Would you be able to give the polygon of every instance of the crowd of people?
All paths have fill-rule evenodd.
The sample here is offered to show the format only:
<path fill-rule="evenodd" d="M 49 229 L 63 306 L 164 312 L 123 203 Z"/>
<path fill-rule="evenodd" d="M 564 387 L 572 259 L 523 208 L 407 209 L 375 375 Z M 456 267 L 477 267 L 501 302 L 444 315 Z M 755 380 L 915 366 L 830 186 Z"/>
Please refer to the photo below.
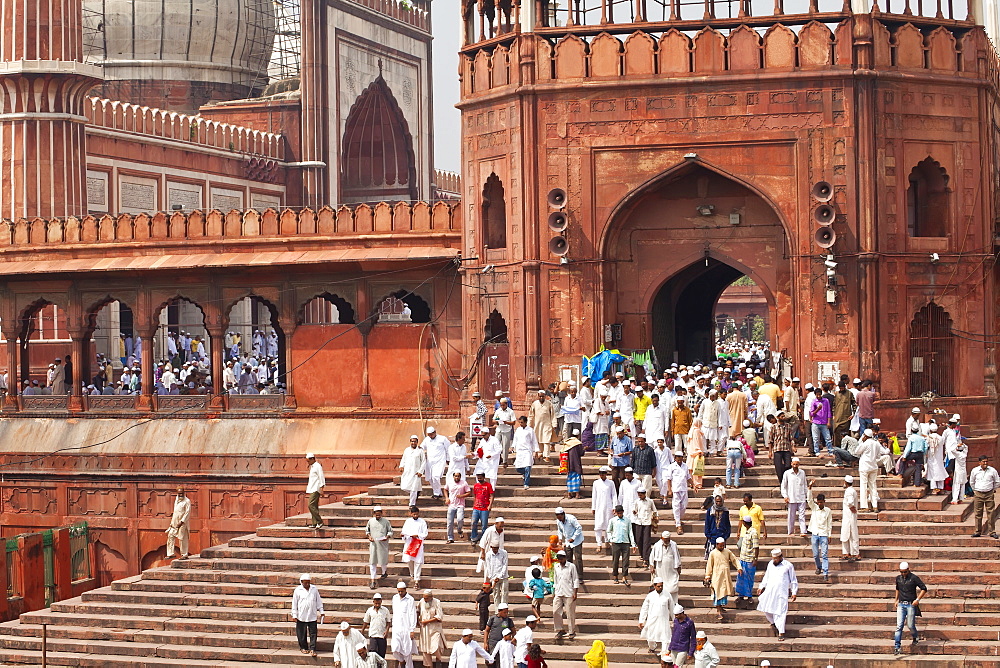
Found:
<path fill-rule="evenodd" d="M 142 395 L 142 365 L 143 339 L 122 333 L 118 342 L 120 368 L 116 369 L 110 358 L 101 353 L 96 354 L 93 366 L 97 371 L 89 378 L 75 379 L 71 354 L 56 359 L 48 365 L 44 379 L 25 379 L 18 391 L 24 396 L 69 394 L 74 382 L 78 383 L 83 395 Z M 228 332 L 225 338 L 221 386 L 225 394 L 281 394 L 286 390 L 280 375 L 277 331 L 266 333 L 259 329 L 254 329 L 247 349 L 239 332 Z M 165 336 L 165 355 L 153 364 L 153 394 L 165 395 L 210 394 L 213 388 L 211 356 L 208 341 L 201 337 L 182 330 L 176 332 L 171 330 Z M 5 369 L 0 376 L 0 393 L 9 392 L 8 373 Z"/>
<path fill-rule="evenodd" d="M 842 477 L 841 560 L 862 560 L 858 514 L 879 510 L 879 470 L 942 494 L 951 489 L 953 503 L 975 498 L 976 536 L 995 534 L 993 499 L 1000 477 L 984 456 L 968 476 L 960 415 L 914 408 L 904 428 L 905 440 L 883 430 L 875 411 L 873 383 L 843 378 L 802 386 L 799 378 L 783 379 L 782 386 L 752 362 L 730 359 L 712 366 L 674 366 L 638 381 L 619 372 L 539 391 L 519 417 L 509 396 L 499 391 L 491 407 L 475 392 L 471 439 L 463 430 L 450 439 L 429 426 L 423 437 L 412 435 L 399 461 L 400 489 L 408 495 L 409 517 L 397 528 L 377 505 L 363 528 L 369 543 L 369 587 L 375 593 L 359 627 L 343 619 L 334 644 L 334 663 L 340 668 L 383 667 L 390 652 L 400 666 L 448 664 L 449 668 L 473 668 L 479 657 L 495 668 L 543 668 L 545 653 L 533 635 L 545 616 L 546 602 L 557 642 L 578 637 L 577 602 L 586 581 L 583 524 L 563 506 L 552 508 L 552 535 L 540 551 L 531 545 L 508 545 L 504 516 L 495 514 L 500 467 L 515 467 L 525 488 L 530 488 L 533 464 L 556 456 L 566 479 L 566 500 L 582 496 L 582 454 L 590 450 L 607 458 L 590 487 L 595 553 L 611 555 L 611 582 L 630 587 L 630 562 L 649 574 L 651 585 L 637 614 L 638 633 L 665 668 L 720 666 L 719 652 L 678 601 L 683 558 L 674 537 L 691 530 L 687 496 L 704 490 L 705 459 L 716 457 L 727 469 L 727 479 L 715 478 L 696 522 L 705 537 L 703 581 L 717 620 L 724 621 L 728 605 L 760 611 L 779 642 L 785 641 L 787 612 L 800 591 L 796 570 L 780 547 L 798 536 L 810 541 L 816 576 L 829 583 L 829 544 L 834 534 L 833 510 L 802 467 L 798 452 L 828 459 L 825 466 L 843 468 L 857 464 L 860 492 L 851 473 Z M 419 591 L 430 529 L 418 503 L 446 506 L 446 542 L 469 541 L 483 582 L 473 596 L 479 628 L 465 628 L 449 649 L 443 629 L 444 607 L 431 589 Z M 785 539 L 749 491 L 743 490 L 737 528 L 732 526 L 726 498 L 741 486 L 743 469 L 759 466 L 764 456 L 772 461 L 775 484 L 786 507 Z M 894 603 L 898 615 L 893 648 L 899 655 L 905 629 L 919 643 L 916 618 L 927 587 L 904 561 L 895 580 Z M 324 621 L 323 599 L 304 573 L 291 601 L 300 651 L 316 654 L 317 624 Z M 401 540 L 399 556 L 409 573 L 386 606 L 377 588 L 387 579 L 392 539 Z M 318 504 L 325 481 L 321 465 L 310 452 L 308 491 L 312 527 L 324 526 Z M 177 540 L 186 557 L 188 502 L 179 489 L 167 549 Z M 596 638 L 582 661 L 596 668 L 609 666 L 605 641 Z M 512 578 L 531 609 L 520 624 L 510 616 Z M 773 546 L 761 579 L 756 573 L 761 551 L 769 541 Z M 661 516 L 672 519 L 674 532 L 665 530 L 653 537 Z M 467 532 L 464 512 L 471 497 L 472 512 Z M 757 473 L 757 485 L 771 476 Z"/>

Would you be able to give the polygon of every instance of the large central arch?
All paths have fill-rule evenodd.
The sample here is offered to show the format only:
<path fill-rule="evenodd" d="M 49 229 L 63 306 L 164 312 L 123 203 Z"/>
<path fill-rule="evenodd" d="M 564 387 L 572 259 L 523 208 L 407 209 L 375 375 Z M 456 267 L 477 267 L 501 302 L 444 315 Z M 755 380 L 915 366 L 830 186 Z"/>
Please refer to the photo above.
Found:
<path fill-rule="evenodd" d="M 689 160 L 633 189 L 614 210 L 604 240 L 604 258 L 608 262 L 604 277 L 604 321 L 623 323 L 623 348 L 655 349 L 659 363 L 705 361 L 714 357 L 713 308 L 726 287 L 742 275 L 749 276 L 762 290 L 770 312 L 772 349 L 791 351 L 793 340 L 789 315 L 791 299 L 787 233 L 779 212 L 759 189 L 699 160 Z"/>

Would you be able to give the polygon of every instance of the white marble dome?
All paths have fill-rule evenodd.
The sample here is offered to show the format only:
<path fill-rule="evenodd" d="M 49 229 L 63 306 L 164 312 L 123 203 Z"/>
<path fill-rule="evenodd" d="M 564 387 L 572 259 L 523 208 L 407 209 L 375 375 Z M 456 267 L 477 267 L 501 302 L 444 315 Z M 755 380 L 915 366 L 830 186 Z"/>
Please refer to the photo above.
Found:
<path fill-rule="evenodd" d="M 85 39 L 91 60 L 103 65 L 106 81 L 187 81 L 262 88 L 267 82 L 266 74 L 274 40 L 275 15 L 272 0 L 84 0 L 84 22 L 95 39 Z"/>

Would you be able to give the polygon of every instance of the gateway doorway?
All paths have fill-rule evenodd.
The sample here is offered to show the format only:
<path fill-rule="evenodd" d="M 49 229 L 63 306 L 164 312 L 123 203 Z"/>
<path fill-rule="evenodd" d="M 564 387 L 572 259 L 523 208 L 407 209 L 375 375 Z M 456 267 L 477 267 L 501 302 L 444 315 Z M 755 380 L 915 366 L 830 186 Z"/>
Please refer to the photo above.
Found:
<path fill-rule="evenodd" d="M 759 336 L 763 327 L 763 341 L 767 340 L 768 305 L 762 291 L 739 269 L 714 258 L 708 257 L 693 263 L 673 276 L 660 288 L 653 301 L 651 314 L 653 346 L 660 364 L 699 362 L 704 363 L 716 360 L 716 344 Z M 720 298 L 728 294 L 730 298 L 720 304 Z"/>

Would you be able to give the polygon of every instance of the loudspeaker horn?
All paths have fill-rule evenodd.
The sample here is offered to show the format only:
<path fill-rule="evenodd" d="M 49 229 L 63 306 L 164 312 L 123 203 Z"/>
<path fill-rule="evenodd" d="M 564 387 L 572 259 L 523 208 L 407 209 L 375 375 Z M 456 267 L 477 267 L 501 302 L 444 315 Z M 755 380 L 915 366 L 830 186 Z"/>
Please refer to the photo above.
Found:
<path fill-rule="evenodd" d="M 554 211 L 548 218 L 548 226 L 551 231 L 559 233 L 564 231 L 568 225 L 568 219 L 564 211 Z"/>
<path fill-rule="evenodd" d="M 547 200 L 550 207 L 556 209 L 562 208 L 565 205 L 567 196 L 565 191 L 560 188 L 554 188 L 548 193 Z"/>
<path fill-rule="evenodd" d="M 811 193 L 813 198 L 821 202 L 829 202 L 833 196 L 833 188 L 831 184 L 825 181 L 819 181 L 813 187 Z"/>
<path fill-rule="evenodd" d="M 837 237 L 836 233 L 831 226 L 822 226 L 817 229 L 814 235 L 815 242 L 820 248 L 827 249 L 831 248 L 835 244 Z"/>
<path fill-rule="evenodd" d="M 568 250 L 568 243 L 565 237 L 561 236 L 556 236 L 551 239 L 548 245 L 550 253 L 559 256 L 567 255 Z"/>
<path fill-rule="evenodd" d="M 822 225 L 827 225 L 833 221 L 835 217 L 835 209 L 828 204 L 821 204 L 814 209 L 813 214 L 815 221 Z"/>

